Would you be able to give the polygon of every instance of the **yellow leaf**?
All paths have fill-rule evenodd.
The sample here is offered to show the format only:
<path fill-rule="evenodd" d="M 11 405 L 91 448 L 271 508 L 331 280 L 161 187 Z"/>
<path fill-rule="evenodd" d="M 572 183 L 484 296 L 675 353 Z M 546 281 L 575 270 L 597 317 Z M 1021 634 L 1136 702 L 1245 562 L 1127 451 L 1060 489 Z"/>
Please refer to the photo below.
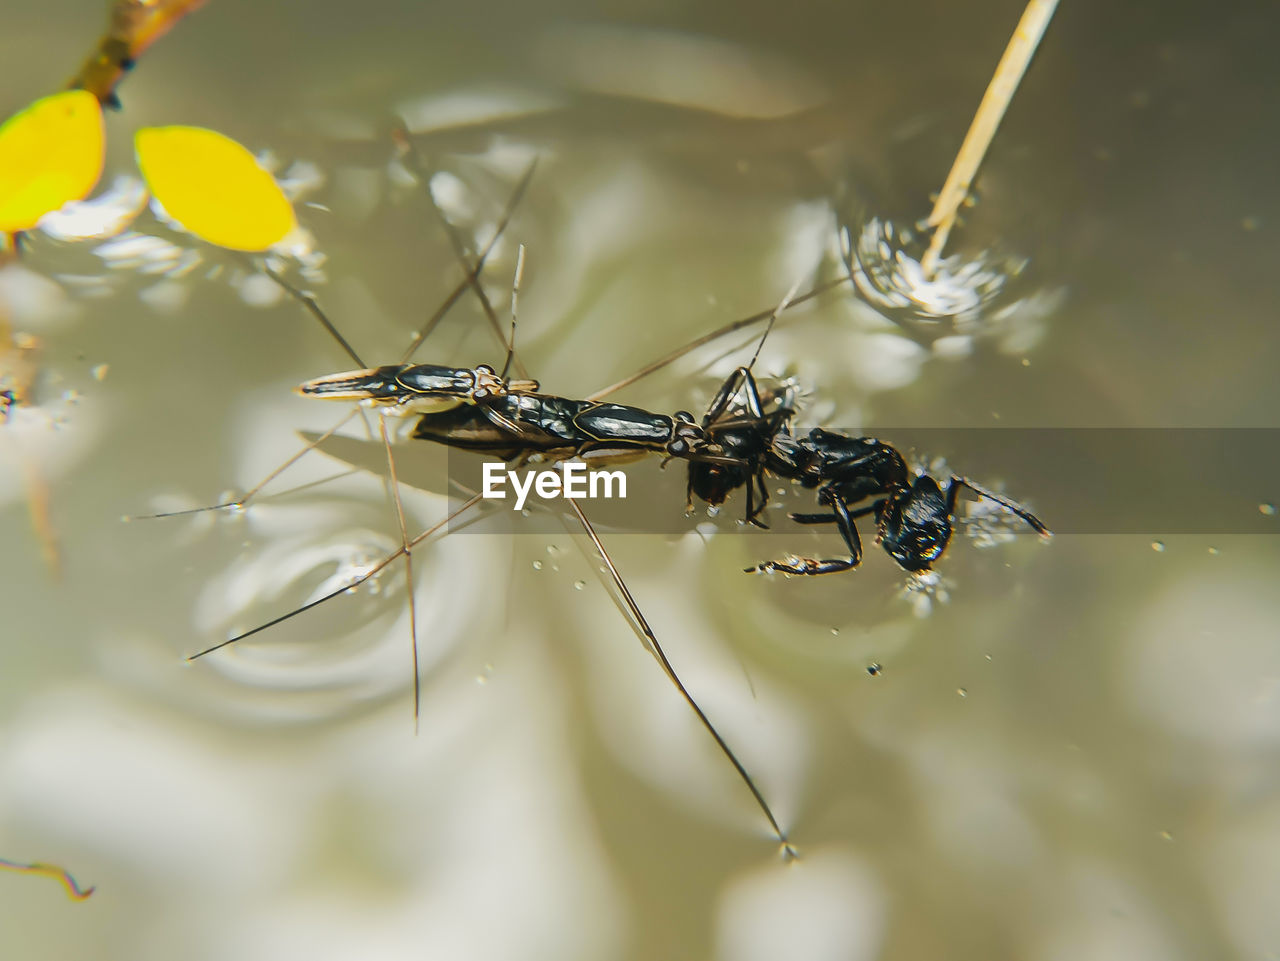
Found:
<path fill-rule="evenodd" d="M 0 126 L 0 232 L 12 233 L 32 228 L 41 217 L 70 201 L 85 198 L 99 180 L 103 165 L 105 138 L 101 107 L 96 97 L 84 90 L 69 90 L 36 101 Z"/>
<path fill-rule="evenodd" d="M 269 172 L 263 169 L 245 147 L 216 131 L 196 127 L 172 126 L 140 129 L 135 136 L 135 151 L 141 172 L 152 194 L 166 212 L 185 229 L 209 243 L 235 250 L 254 252 L 264 250 L 282 239 L 297 226 L 293 208 Z"/>

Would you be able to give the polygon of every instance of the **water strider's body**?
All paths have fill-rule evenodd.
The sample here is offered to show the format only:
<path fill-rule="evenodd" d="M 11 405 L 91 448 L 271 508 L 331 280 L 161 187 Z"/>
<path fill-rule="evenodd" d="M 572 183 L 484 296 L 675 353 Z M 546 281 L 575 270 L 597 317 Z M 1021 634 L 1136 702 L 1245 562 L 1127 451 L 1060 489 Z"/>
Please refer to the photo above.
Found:
<path fill-rule="evenodd" d="M 477 404 L 493 397 L 512 393 L 535 392 L 540 388 L 536 380 L 508 380 L 486 365 L 468 368 L 423 364 L 401 364 L 343 372 L 314 379 L 299 386 L 296 391 L 305 396 L 318 396 L 327 399 L 364 401 L 378 407 L 391 408 L 400 415 L 434 411 L 455 404 Z"/>
<path fill-rule="evenodd" d="M 625 459 L 655 452 L 669 457 L 712 456 L 704 434 L 686 411 L 670 416 L 635 407 L 538 393 L 537 381 L 503 381 L 490 367 L 450 368 L 427 365 L 404 365 L 346 372 L 316 379 L 299 386 L 298 393 L 330 399 L 358 399 L 403 415 L 420 415 L 412 436 L 461 449 L 490 454 L 501 459 L 524 461 L 533 458 L 555 461 L 578 457 L 599 461 Z"/>

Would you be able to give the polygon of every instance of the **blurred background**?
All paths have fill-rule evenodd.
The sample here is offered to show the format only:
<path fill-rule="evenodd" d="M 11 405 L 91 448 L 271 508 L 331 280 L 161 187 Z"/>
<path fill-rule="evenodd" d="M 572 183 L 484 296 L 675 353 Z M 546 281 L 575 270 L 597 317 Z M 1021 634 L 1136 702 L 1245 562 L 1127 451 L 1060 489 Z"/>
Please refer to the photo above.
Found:
<path fill-rule="evenodd" d="M 933 583 L 911 585 L 863 529 L 868 556 L 857 573 L 809 580 L 749 577 L 742 568 L 793 551 L 831 557 L 836 538 L 786 522 L 812 495 L 781 490 L 766 534 L 739 529 L 740 504 L 685 520 L 683 471 L 645 461 L 628 468 L 632 497 L 604 510 L 603 542 L 684 680 L 756 779 L 803 856 L 785 865 L 758 809 L 628 625 L 581 534 L 552 517 L 482 519 L 414 551 L 423 712 L 415 735 L 406 585 L 399 565 L 362 590 L 205 659 L 184 658 L 305 602 L 400 543 L 380 448 L 366 440 L 304 457 L 245 510 L 123 523 L 121 517 L 219 503 L 252 486 L 343 413 L 292 394 L 296 383 L 352 364 L 301 309 L 243 261 L 190 242 L 57 241 L 41 234 L 0 285 L 11 327 L 40 339 L 35 402 L 0 425 L 0 858 L 62 863 L 97 893 L 73 905 L 50 880 L 0 873 L 0 930 L 14 958 L 914 959 L 1172 959 L 1280 957 L 1278 562 L 1275 521 L 1275 475 L 1202 466 L 1242 524 L 1215 534 L 1189 520 L 1146 532 L 956 538 Z M 132 130 L 171 122 L 212 127 L 269 156 L 310 234 L 302 279 L 367 362 L 391 362 L 462 277 L 441 213 L 473 251 L 485 244 L 528 162 L 538 168 L 483 276 L 499 318 L 507 318 L 516 244 L 527 245 L 517 342 L 522 361 L 548 392 L 583 397 L 716 326 L 775 305 L 790 286 L 844 276 L 841 242 L 925 217 L 1023 5 L 1017 2 L 862 4 L 441 4 L 212 0 L 149 51 L 120 89 L 102 189 L 133 174 Z M 806 395 L 799 423 L 891 432 L 919 428 L 1275 428 L 1276 78 L 1271 46 L 1280 11 L 1259 5 L 1063 4 L 995 140 L 969 211 L 947 250 L 984 264 L 988 288 L 955 322 L 882 318 L 844 284 L 788 313 L 763 350 L 759 373 L 795 377 Z M 99 0 L 0 1 L 3 115 L 66 83 L 103 27 Z M 651 410 L 700 409 L 755 343 L 750 331 L 715 343 L 616 395 Z M 995 467 L 957 432 L 916 456 L 1008 490 L 1055 526 L 1054 493 L 1028 482 L 1044 452 L 1013 444 Z M 421 530 L 447 514 L 445 453 L 406 441 L 396 449 L 410 524 Z M 476 297 L 465 296 L 418 354 L 440 363 L 502 362 Z M 398 117 L 433 175 L 429 193 L 392 159 Z M 54 535 L 42 545 L 28 514 L 44 491 Z M 1110 464 L 1073 466 L 1105 488 Z"/>

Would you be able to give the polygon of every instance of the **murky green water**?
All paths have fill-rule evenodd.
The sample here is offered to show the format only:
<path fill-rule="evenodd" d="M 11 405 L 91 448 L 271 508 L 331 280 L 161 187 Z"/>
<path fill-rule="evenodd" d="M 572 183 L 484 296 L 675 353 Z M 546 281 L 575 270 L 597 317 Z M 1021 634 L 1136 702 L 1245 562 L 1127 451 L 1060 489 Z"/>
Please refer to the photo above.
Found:
<path fill-rule="evenodd" d="M 760 783 L 804 857 L 783 866 L 758 811 L 613 604 L 580 534 L 457 531 L 414 552 L 424 701 L 415 737 L 403 575 L 192 665 L 184 657 L 303 602 L 338 567 L 395 548 L 399 530 L 379 478 L 311 454 L 243 514 L 120 523 L 121 515 L 194 506 L 249 487 L 340 414 L 290 393 L 299 381 L 351 365 L 293 302 L 251 307 L 213 253 L 180 282 L 106 267 L 87 250 L 42 241 L 4 288 L 16 326 L 43 339 L 40 409 L 1 430 L 0 857 L 62 862 L 98 892 L 73 905 L 47 880 L 0 874 L 0 931 L 14 958 L 1034 958 L 1271 958 L 1280 948 L 1274 900 L 1280 819 L 1274 772 L 1280 714 L 1274 538 L 1180 533 L 1023 537 L 986 551 L 959 537 L 941 567 L 949 600 L 919 617 L 892 562 L 873 546 L 858 573 L 808 581 L 750 578 L 740 569 L 788 550 L 832 552 L 832 539 L 792 528 L 775 507 L 771 534 L 680 532 L 682 472 L 634 464 L 625 523 L 665 533 L 601 535 L 683 678 Z M 457 177 L 456 221 L 483 241 L 529 157 L 540 165 L 485 281 L 504 320 L 517 242 L 528 247 L 518 329 L 522 359 L 549 392 L 583 396 L 710 328 L 773 305 L 798 276 L 838 276 L 837 226 L 862 207 L 901 221 L 926 213 L 1021 5 L 748 5 L 456 7 L 212 1 L 142 59 L 109 123 L 113 172 L 128 173 L 131 130 L 165 122 L 207 125 L 322 175 L 299 214 L 326 258 L 317 296 L 366 361 L 391 361 L 462 274 L 421 191 L 389 169 L 391 118 L 405 115 L 425 156 Z M 957 251 L 995 239 L 1032 260 L 1013 297 L 1035 298 L 998 334 L 922 349 L 839 290 L 795 311 L 765 345 L 763 372 L 795 375 L 810 394 L 804 423 L 914 427 L 1275 427 L 1273 266 L 1278 255 L 1268 11 L 1163 5 L 1063 6 L 1000 134 Z M 68 77 L 99 30 L 100 3 L 1 4 L 5 114 Z M 749 356 L 747 336 L 709 348 L 618 396 L 656 410 L 701 409 L 726 371 Z M 428 343 L 424 357 L 463 364 L 502 359 L 473 296 L 465 298 Z M 400 467 L 427 489 L 404 494 L 418 530 L 444 516 L 442 455 L 404 447 Z M 60 580 L 46 570 L 24 506 L 23 463 L 47 482 L 64 566 Z M 1026 489 L 950 448 L 947 463 L 1029 501 L 1053 525 L 1051 493 Z M 106 296 L 87 298 L 70 274 L 110 279 Z M 1280 496 L 1275 478 L 1259 477 L 1250 511 Z"/>

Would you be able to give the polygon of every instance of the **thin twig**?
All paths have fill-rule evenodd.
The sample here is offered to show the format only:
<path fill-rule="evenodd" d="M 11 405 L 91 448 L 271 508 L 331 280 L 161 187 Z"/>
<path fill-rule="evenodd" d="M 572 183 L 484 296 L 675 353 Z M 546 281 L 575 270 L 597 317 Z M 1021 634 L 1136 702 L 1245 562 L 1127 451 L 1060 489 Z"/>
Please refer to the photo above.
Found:
<path fill-rule="evenodd" d="M 932 279 L 960 207 L 964 203 L 994 135 L 1056 9 L 1059 0 L 1030 0 L 1018 25 L 995 71 L 927 222 L 934 232 L 921 264 L 925 278 Z"/>
<path fill-rule="evenodd" d="M 95 95 L 104 106 L 119 107 L 115 92 L 116 87 L 146 49 L 166 33 L 181 19 L 204 4 L 207 0 L 117 0 L 111 6 L 107 29 L 68 86 L 84 89 Z"/>

